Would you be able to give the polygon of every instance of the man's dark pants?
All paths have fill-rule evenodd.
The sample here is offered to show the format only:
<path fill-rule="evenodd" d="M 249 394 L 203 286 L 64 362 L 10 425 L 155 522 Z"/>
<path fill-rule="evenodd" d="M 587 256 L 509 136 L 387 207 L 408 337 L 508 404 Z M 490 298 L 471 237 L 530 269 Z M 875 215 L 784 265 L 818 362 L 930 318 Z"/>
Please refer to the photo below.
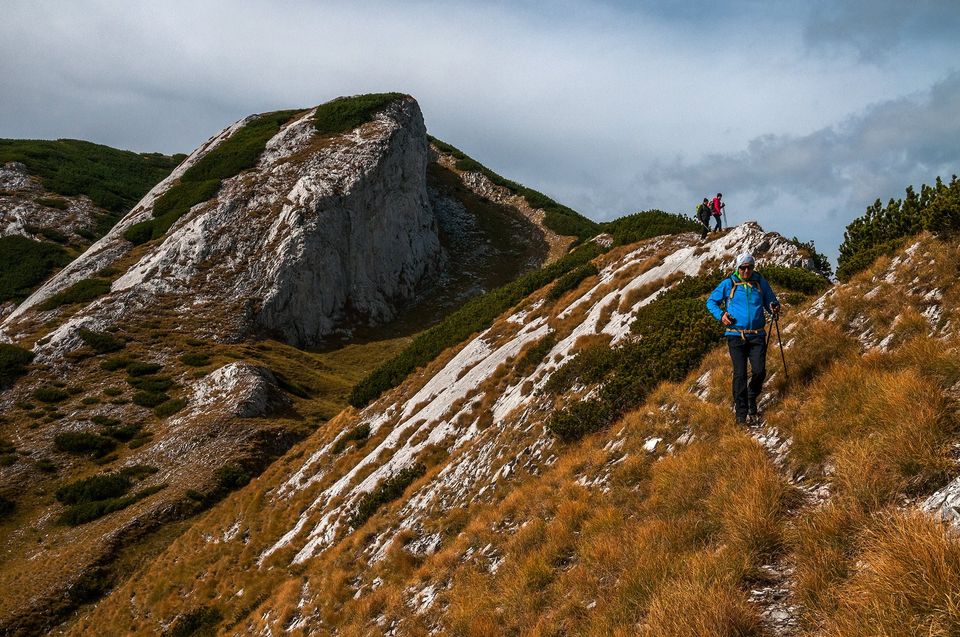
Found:
<path fill-rule="evenodd" d="M 744 337 L 738 336 L 727 336 L 728 345 L 733 365 L 733 393 L 734 405 L 737 419 L 741 420 L 747 417 L 750 405 L 755 408 L 766 374 L 765 367 L 766 344 L 764 334 L 749 334 Z M 751 373 L 748 380 L 747 368 L 748 360 L 751 368 Z"/>
<path fill-rule="evenodd" d="M 720 231 L 721 229 L 721 216 L 714 213 L 713 217 L 715 221 L 715 226 L 714 230 L 716 231 Z"/>
<path fill-rule="evenodd" d="M 701 239 L 705 239 L 710 229 L 708 223 L 702 223 Z"/>

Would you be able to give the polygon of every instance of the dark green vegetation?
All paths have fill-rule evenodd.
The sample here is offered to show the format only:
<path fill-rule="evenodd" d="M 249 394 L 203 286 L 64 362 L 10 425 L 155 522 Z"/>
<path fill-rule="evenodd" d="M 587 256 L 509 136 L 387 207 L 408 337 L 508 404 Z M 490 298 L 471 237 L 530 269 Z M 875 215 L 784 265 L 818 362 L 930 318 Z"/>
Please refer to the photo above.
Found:
<path fill-rule="evenodd" d="M 186 400 L 181 398 L 182 399 L 170 399 L 154 408 L 155 415 L 161 418 L 165 418 L 176 413 L 186 406 L 187 402 Z"/>
<path fill-rule="evenodd" d="M 658 210 L 651 210 L 624 216 L 612 221 L 601 224 L 601 230 L 614 236 L 614 245 L 625 245 L 657 236 L 701 230 L 701 225 L 693 219 L 680 214 L 673 214 Z"/>
<path fill-rule="evenodd" d="M 208 365 L 210 362 L 210 355 L 203 353 L 194 352 L 192 353 L 186 353 L 180 356 L 179 359 L 185 365 L 196 367 L 202 367 Z"/>
<path fill-rule="evenodd" d="M 383 505 L 400 497 L 408 486 L 418 478 L 425 474 L 427 468 L 421 463 L 415 463 L 382 480 L 372 491 L 363 495 L 348 518 L 347 523 L 354 528 L 358 528 L 365 522 Z"/>
<path fill-rule="evenodd" d="M 3 495 L 0 495 L 0 521 L 3 520 L 15 511 L 16 507 L 15 501 Z"/>
<path fill-rule="evenodd" d="M 807 256 L 811 258 L 816 272 L 829 279 L 833 277 L 833 268 L 827 256 L 817 251 L 814 241 L 803 242 L 795 236 L 789 241 L 798 248 Z"/>
<path fill-rule="evenodd" d="M 78 281 L 68 288 L 55 294 L 39 305 L 38 309 L 45 311 L 55 309 L 64 305 L 76 303 L 87 303 L 109 292 L 111 287 L 111 282 L 105 279 L 95 278 L 90 278 Z"/>
<path fill-rule="evenodd" d="M 16 460 L 16 448 L 14 444 L 8 440 L 0 437 L 0 466 L 7 466 L 14 463 Z"/>
<path fill-rule="evenodd" d="M 321 105 L 315 110 L 314 123 L 316 130 L 323 135 L 335 135 L 349 131 L 367 122 L 376 114 L 392 102 L 409 97 L 401 93 L 392 92 L 390 93 L 379 93 L 337 98 Z"/>
<path fill-rule="evenodd" d="M 103 354 L 119 350 L 125 347 L 125 341 L 116 337 L 109 333 L 95 331 L 84 328 L 78 329 L 78 335 L 84 343 L 98 354 Z"/>
<path fill-rule="evenodd" d="M 162 365 L 155 363 L 138 362 L 134 361 L 126 365 L 126 369 L 129 376 L 134 377 L 150 375 L 154 374 L 162 369 Z"/>
<path fill-rule="evenodd" d="M 77 525 L 85 523 L 126 507 L 141 499 L 158 491 L 164 487 L 159 485 L 128 495 L 135 481 L 157 472 L 157 468 L 141 465 L 136 465 L 117 472 L 90 477 L 61 487 L 55 494 L 57 500 L 68 507 L 61 516 L 61 522 L 70 525 Z"/>
<path fill-rule="evenodd" d="M 631 329 L 639 337 L 612 348 L 604 344 L 586 347 L 553 375 L 544 388 L 547 393 L 561 393 L 575 384 L 601 385 L 597 398 L 578 402 L 553 414 L 547 424 L 549 430 L 564 441 L 573 441 L 606 426 L 628 410 L 639 405 L 658 384 L 664 381 L 680 381 L 716 346 L 723 333 L 722 327 L 705 309 L 705 298 L 726 275 L 717 270 L 709 274 L 685 278 L 638 311 Z M 784 291 L 789 290 L 801 294 L 813 294 L 829 283 L 823 278 L 800 269 L 769 267 L 763 273 L 772 281 L 776 280 Z"/>
<path fill-rule="evenodd" d="M 549 299 L 554 300 L 558 299 L 567 292 L 574 289 L 584 280 L 589 277 L 597 275 L 599 271 L 593 263 L 587 263 L 561 276 L 556 282 L 550 290 L 547 295 Z"/>
<path fill-rule="evenodd" d="M 18 302 L 23 300 L 41 283 L 56 270 L 68 264 L 72 257 L 60 246 L 15 235 L 0 237 L 0 303 L 12 300 Z"/>
<path fill-rule="evenodd" d="M 856 219 L 847 226 L 838 260 L 837 277 L 844 282 L 854 274 L 867 268 L 881 255 L 894 253 L 901 246 L 904 239 L 923 230 L 929 230 L 941 236 L 960 232 L 960 182 L 954 174 L 949 184 L 944 184 L 938 176 L 934 186 L 922 185 L 918 195 L 912 186 L 907 187 L 904 199 L 897 200 L 891 199 L 885 207 L 879 199 L 867 209 L 864 215 Z"/>
<path fill-rule="evenodd" d="M 87 195 L 96 205 L 118 215 L 129 211 L 150 188 L 168 175 L 183 159 L 184 155 L 170 157 L 155 153 L 141 154 L 120 150 L 83 141 L 62 139 L 57 141 L 0 139 L 0 163 L 15 161 L 23 163 L 29 172 L 40 177 L 45 189 L 66 196 Z"/>
<path fill-rule="evenodd" d="M 221 612 L 216 607 L 200 607 L 181 615 L 162 633 L 162 637 L 196 637 L 210 635 L 216 634 L 215 628 L 223 619 Z"/>
<path fill-rule="evenodd" d="M 550 332 L 524 351 L 524 352 L 517 361 L 515 365 L 516 370 L 522 374 L 526 374 L 542 362 L 544 358 L 552 349 L 556 343 L 556 332 Z"/>
<path fill-rule="evenodd" d="M 390 359 L 354 386 L 349 399 L 351 405 L 360 408 L 368 404 L 387 390 L 400 384 L 409 373 L 432 360 L 446 348 L 461 342 L 472 334 L 488 327 L 498 316 L 536 290 L 568 272 L 588 262 L 603 251 L 596 243 L 588 243 L 549 265 L 524 275 L 505 285 L 469 300 L 458 310 L 448 316 L 440 323 L 419 334 L 401 353 Z"/>
<path fill-rule="evenodd" d="M 218 469 L 216 473 L 216 479 L 218 488 L 224 492 L 243 487 L 250 482 L 252 476 L 245 468 L 238 464 L 227 464 Z"/>
<path fill-rule="evenodd" d="M 79 455 L 89 454 L 96 458 L 103 457 L 116 447 L 116 443 L 113 439 L 97 434 L 86 432 L 64 432 L 56 435 L 54 439 L 54 445 L 57 450 Z"/>
<path fill-rule="evenodd" d="M 133 403 L 143 407 L 152 408 L 157 407 L 171 398 L 168 395 L 164 393 L 148 391 L 139 391 L 134 393 L 131 399 Z"/>
<path fill-rule="evenodd" d="M 66 200 L 59 198 L 38 198 L 34 201 L 42 206 L 43 206 L 61 210 L 67 210 L 68 206 L 68 202 Z"/>
<path fill-rule="evenodd" d="M 561 205 L 544 194 L 503 177 L 471 158 L 455 147 L 430 136 L 430 141 L 442 152 L 452 155 L 456 160 L 456 166 L 458 170 L 469 172 L 478 172 L 486 176 L 491 182 L 508 190 L 515 195 L 522 196 L 532 208 L 545 211 L 544 225 L 557 234 L 565 236 L 576 236 L 581 241 L 591 238 L 600 232 L 600 226 L 568 207 Z"/>
<path fill-rule="evenodd" d="M 32 394 L 33 398 L 45 403 L 59 403 L 69 398 L 70 394 L 62 389 L 50 386 L 39 386 Z"/>
<path fill-rule="evenodd" d="M 162 237 L 173 224 L 194 206 L 214 197 L 220 188 L 221 182 L 255 166 L 268 140 L 278 132 L 281 126 L 291 119 L 298 111 L 290 110 L 263 114 L 249 122 L 199 160 L 182 175 L 179 182 L 158 198 L 154 206 L 152 219 L 135 224 L 124 232 L 124 237 L 136 245 Z"/>
<path fill-rule="evenodd" d="M 31 351 L 12 345 L 4 343 L 0 343 L 0 388 L 3 388 L 13 383 L 18 377 L 26 372 L 26 367 L 33 359 L 34 355 Z"/>
<path fill-rule="evenodd" d="M 341 452 L 354 441 L 361 444 L 369 437 L 370 431 L 370 427 L 368 423 L 361 423 L 344 434 L 334 445 L 332 449 L 332 453 L 337 454 Z"/>

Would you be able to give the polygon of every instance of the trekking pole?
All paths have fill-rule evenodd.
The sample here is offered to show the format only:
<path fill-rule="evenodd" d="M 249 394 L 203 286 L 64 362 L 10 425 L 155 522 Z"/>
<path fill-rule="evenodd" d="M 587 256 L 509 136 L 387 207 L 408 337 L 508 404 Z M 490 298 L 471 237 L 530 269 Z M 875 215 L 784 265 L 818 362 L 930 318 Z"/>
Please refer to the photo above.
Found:
<path fill-rule="evenodd" d="M 725 204 L 722 208 L 723 215 L 724 221 L 724 227 L 729 229 L 729 225 L 727 219 L 725 208 Z"/>
<path fill-rule="evenodd" d="M 779 325 L 779 312 L 774 317 L 778 339 L 778 343 L 780 348 L 783 367 L 785 379 L 785 384 L 789 384 L 789 377 L 787 372 L 787 368 L 786 364 L 784 351 L 782 342 L 781 337 Z"/>

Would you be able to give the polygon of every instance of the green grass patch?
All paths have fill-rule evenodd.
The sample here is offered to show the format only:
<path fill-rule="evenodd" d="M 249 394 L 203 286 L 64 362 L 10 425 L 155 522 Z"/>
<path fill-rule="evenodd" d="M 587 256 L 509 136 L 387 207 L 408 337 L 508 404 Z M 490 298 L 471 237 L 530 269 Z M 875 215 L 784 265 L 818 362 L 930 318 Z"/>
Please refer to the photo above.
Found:
<path fill-rule="evenodd" d="M 55 448 L 60 451 L 78 455 L 89 454 L 95 457 L 102 457 L 111 452 L 116 446 L 116 442 L 108 437 L 87 432 L 63 432 L 55 436 L 54 441 Z"/>
<path fill-rule="evenodd" d="M 158 198 L 154 205 L 153 218 L 133 225 L 124 232 L 124 237 L 136 245 L 164 236 L 171 226 L 194 206 L 213 198 L 220 189 L 222 180 L 233 177 L 243 171 L 255 166 L 268 140 L 278 132 L 281 126 L 292 118 L 298 111 L 290 110 L 263 114 L 252 120 L 200 159 L 183 174 L 179 181 Z"/>
<path fill-rule="evenodd" d="M 59 403 L 69 398 L 70 394 L 62 389 L 50 386 L 40 386 L 32 392 L 32 397 L 37 400 L 44 403 Z"/>
<path fill-rule="evenodd" d="M 493 183 L 506 189 L 515 195 L 522 196 L 532 208 L 544 210 L 544 225 L 555 233 L 565 236 L 576 236 L 580 242 L 590 238 L 600 232 L 600 225 L 585 217 L 574 210 L 555 201 L 542 193 L 505 178 L 494 172 L 451 145 L 430 136 L 431 142 L 440 150 L 457 158 L 456 165 L 457 170 L 482 173 Z"/>
<path fill-rule="evenodd" d="M 123 509 L 148 496 L 158 492 L 166 487 L 166 485 L 156 485 L 126 496 L 77 504 L 67 508 L 61 516 L 60 521 L 66 525 L 75 526 L 92 521 L 111 513 Z"/>
<path fill-rule="evenodd" d="M 98 425 L 106 427 L 111 427 L 119 425 L 121 421 L 104 415 L 96 415 L 91 418 L 92 422 Z"/>
<path fill-rule="evenodd" d="M 367 122 L 377 113 L 383 110 L 390 104 L 407 96 L 401 93 L 379 93 L 337 98 L 321 105 L 315 110 L 314 121 L 315 129 L 322 135 L 335 135 L 350 131 Z"/>
<path fill-rule="evenodd" d="M 162 489 L 165 485 L 160 485 L 146 489 L 131 495 L 127 495 L 134 482 L 157 472 L 156 467 L 137 465 L 125 468 L 120 471 L 96 476 L 77 481 L 59 488 L 55 495 L 57 500 L 68 507 L 61 517 L 62 522 L 69 525 L 76 525 L 91 521 L 114 511 L 119 510 L 145 497 Z"/>
<path fill-rule="evenodd" d="M 668 213 L 660 210 L 650 210 L 625 216 L 610 222 L 600 224 L 601 230 L 614 236 L 614 245 L 624 245 L 663 235 L 694 231 L 699 232 L 702 227 L 696 220 L 681 214 Z"/>
<path fill-rule="evenodd" d="M 174 386 L 174 382 L 167 376 L 145 375 L 146 376 L 132 377 L 128 378 L 127 382 L 136 389 L 143 391 L 158 393 L 167 391 Z"/>
<path fill-rule="evenodd" d="M 16 379 L 27 371 L 26 368 L 33 359 L 34 354 L 30 351 L 17 346 L 4 343 L 0 343 L 0 389 L 13 384 Z"/>
<path fill-rule="evenodd" d="M 137 362 L 132 362 L 125 367 L 129 376 L 134 377 L 145 376 L 154 374 L 162 369 L 162 365 L 157 363 Z"/>
<path fill-rule="evenodd" d="M 176 413 L 182 409 L 187 405 L 187 400 L 180 398 L 176 399 L 170 399 L 154 408 L 154 414 L 160 418 L 166 418 Z"/>
<path fill-rule="evenodd" d="M 56 271 L 69 263 L 72 259 L 63 247 L 51 243 L 38 241 L 17 235 L 0 237 L 0 303 L 10 301 L 20 302 L 32 293 L 34 289 Z"/>
<path fill-rule="evenodd" d="M 411 343 L 397 355 L 387 361 L 354 386 L 349 399 L 350 404 L 358 408 L 362 408 L 377 398 L 385 391 L 398 385 L 415 369 L 431 361 L 445 349 L 461 342 L 473 334 L 490 326 L 497 317 L 533 292 L 568 272 L 586 263 L 604 251 L 594 243 L 588 243 L 549 265 L 524 275 L 505 285 L 469 300 L 458 310 L 450 315 L 440 323 L 417 335 Z"/>
<path fill-rule="evenodd" d="M 34 200 L 36 203 L 42 206 L 48 207 L 61 210 L 67 210 L 68 206 L 67 200 L 61 198 L 45 197 L 41 197 Z"/>
<path fill-rule="evenodd" d="M 415 463 L 380 481 L 372 491 L 363 495 L 347 519 L 348 524 L 355 529 L 360 527 L 366 521 L 383 505 L 399 498 L 410 484 L 426 473 L 426 466 L 421 463 Z"/>
<path fill-rule="evenodd" d="M 111 282 L 107 280 L 94 278 L 89 278 L 78 281 L 67 289 L 57 293 L 39 305 L 38 309 L 45 311 L 55 309 L 64 305 L 79 303 L 87 303 L 101 296 L 110 292 Z"/>
<path fill-rule="evenodd" d="M 359 443 L 366 441 L 370 433 L 370 427 L 368 423 L 361 423 L 344 434 L 334 445 L 332 449 L 332 454 L 339 454 L 348 446 L 354 442 Z"/>
<path fill-rule="evenodd" d="M 197 352 L 189 352 L 180 356 L 179 359 L 184 365 L 195 367 L 202 367 L 210 364 L 210 358 L 209 354 Z"/>
<path fill-rule="evenodd" d="M 157 183 L 168 175 L 183 159 L 185 155 L 166 156 L 155 153 L 137 154 L 83 141 L 62 139 L 57 141 L 0 139 L 0 163 L 15 161 L 25 164 L 30 173 L 39 176 L 46 190 L 65 196 L 87 195 L 98 206 L 118 215 L 128 211 Z"/>
<path fill-rule="evenodd" d="M 576 288 L 585 279 L 592 276 L 596 276 L 599 272 L 598 268 L 592 263 L 588 263 L 578 267 L 558 278 L 558 279 L 546 296 L 552 300 L 557 300 L 567 292 Z"/>
<path fill-rule="evenodd" d="M 101 370 L 110 371 L 114 371 L 125 368 L 135 362 L 132 358 L 122 355 L 107 358 L 100 363 Z"/>
<path fill-rule="evenodd" d="M 128 442 L 134 439 L 141 431 L 143 427 L 142 423 L 134 423 L 126 425 L 110 427 L 104 430 L 103 434 L 119 442 Z"/>
<path fill-rule="evenodd" d="M 110 353 L 124 348 L 126 344 L 125 341 L 107 332 L 99 332 L 83 328 L 78 329 L 78 335 L 84 343 L 98 354 Z"/>
<path fill-rule="evenodd" d="M 130 400 L 137 405 L 148 408 L 154 408 L 169 400 L 170 398 L 167 394 L 159 392 L 143 391 L 139 391 L 134 393 Z"/>

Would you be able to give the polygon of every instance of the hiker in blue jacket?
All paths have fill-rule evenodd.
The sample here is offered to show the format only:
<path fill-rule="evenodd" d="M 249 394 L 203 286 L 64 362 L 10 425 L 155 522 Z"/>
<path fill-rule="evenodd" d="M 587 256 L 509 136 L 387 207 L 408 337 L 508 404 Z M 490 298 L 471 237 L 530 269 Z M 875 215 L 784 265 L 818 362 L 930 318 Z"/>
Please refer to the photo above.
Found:
<path fill-rule="evenodd" d="M 748 417 L 757 418 L 757 401 L 766 375 L 765 364 L 766 350 L 765 329 L 765 310 L 776 316 L 780 309 L 780 304 L 766 279 L 754 271 L 755 259 L 750 253 L 742 253 L 735 259 L 736 271 L 720 283 L 707 299 L 707 308 L 715 318 L 723 323 L 733 366 L 733 398 L 737 424 L 745 424 Z M 748 382 L 747 375 L 748 359 L 752 371 Z"/>

